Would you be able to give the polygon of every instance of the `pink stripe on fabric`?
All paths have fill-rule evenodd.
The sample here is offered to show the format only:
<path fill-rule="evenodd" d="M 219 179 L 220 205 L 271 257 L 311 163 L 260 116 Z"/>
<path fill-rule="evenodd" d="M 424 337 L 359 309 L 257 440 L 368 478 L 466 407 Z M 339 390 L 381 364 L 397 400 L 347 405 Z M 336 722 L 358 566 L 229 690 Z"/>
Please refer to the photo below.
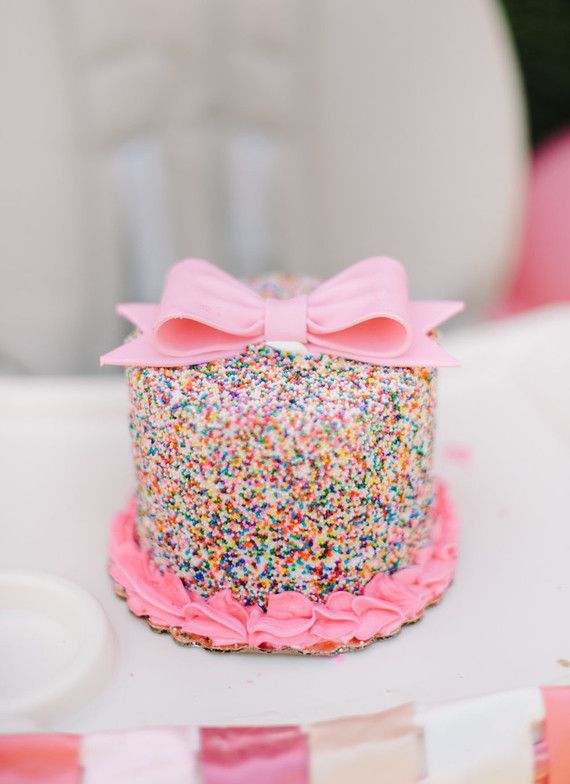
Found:
<path fill-rule="evenodd" d="M 546 743 L 542 738 L 534 743 L 533 747 L 534 759 L 534 784 L 548 784 L 548 751 Z"/>
<path fill-rule="evenodd" d="M 570 687 L 553 687 L 541 689 L 546 712 L 544 737 L 548 753 L 548 784 L 569 784 L 570 780 Z"/>
<path fill-rule="evenodd" d="M 79 758 L 80 736 L 63 734 L 27 734 L 25 735 L 8 735 L 0 736 L 0 784 L 62 784 L 79 784 L 81 777 L 80 759 Z"/>
<path fill-rule="evenodd" d="M 81 761 L 85 772 L 80 784 L 194 784 L 198 781 L 196 773 L 197 764 L 196 755 L 197 740 L 193 730 L 185 727 L 149 727 L 134 730 L 122 731 L 96 732 L 84 736 L 81 751 Z"/>
<path fill-rule="evenodd" d="M 311 784 L 368 784 L 375 781 L 393 784 L 417 784 L 421 777 L 423 759 L 420 731 L 414 724 L 414 707 L 410 704 L 376 714 L 349 717 L 313 724 L 307 728 L 310 748 Z"/>
<path fill-rule="evenodd" d="M 299 727 L 290 726 L 272 727 L 212 728 L 200 729 L 201 743 L 200 759 L 202 784 L 275 784 L 309 784 L 309 753 L 308 740 Z"/>

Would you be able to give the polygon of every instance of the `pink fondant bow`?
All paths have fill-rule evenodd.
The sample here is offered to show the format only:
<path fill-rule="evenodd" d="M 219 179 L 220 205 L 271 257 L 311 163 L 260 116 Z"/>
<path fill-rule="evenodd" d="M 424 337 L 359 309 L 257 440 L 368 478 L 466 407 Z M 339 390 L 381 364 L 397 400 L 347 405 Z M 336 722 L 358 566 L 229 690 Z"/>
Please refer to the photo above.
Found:
<path fill-rule="evenodd" d="M 169 367 L 191 365 L 239 354 L 249 344 L 278 341 L 303 342 L 312 353 L 327 353 L 374 364 L 397 366 L 453 366 L 458 363 L 439 346 L 429 333 L 440 324 L 461 310 L 462 303 L 453 301 L 409 302 L 406 271 L 400 263 L 390 258 L 370 258 L 354 264 L 317 287 L 311 294 L 285 300 L 265 299 L 246 285 L 207 261 L 192 259 L 179 262 L 169 271 L 160 304 L 133 303 L 119 305 L 118 312 L 138 327 L 139 335 L 102 357 L 102 364 Z"/>

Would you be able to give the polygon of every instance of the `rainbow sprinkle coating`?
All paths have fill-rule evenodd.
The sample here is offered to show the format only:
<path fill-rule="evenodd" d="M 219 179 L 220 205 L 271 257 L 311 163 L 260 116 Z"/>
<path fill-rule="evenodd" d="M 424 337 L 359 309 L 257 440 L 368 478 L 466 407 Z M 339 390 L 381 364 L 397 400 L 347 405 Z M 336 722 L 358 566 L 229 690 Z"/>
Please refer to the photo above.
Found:
<path fill-rule="evenodd" d="M 293 589 L 317 601 L 340 589 L 357 592 L 379 571 L 393 571 L 408 564 L 428 538 L 434 492 L 431 467 L 436 370 L 424 368 L 386 368 L 330 356 L 309 356 L 258 345 L 231 359 L 183 368 L 129 368 L 130 420 L 137 479 L 137 536 L 159 567 L 171 569 L 190 588 L 205 598 L 226 587 L 243 603 L 265 606 L 268 594 Z M 288 283 L 278 291 L 273 283 L 260 289 L 272 296 L 290 292 Z"/>

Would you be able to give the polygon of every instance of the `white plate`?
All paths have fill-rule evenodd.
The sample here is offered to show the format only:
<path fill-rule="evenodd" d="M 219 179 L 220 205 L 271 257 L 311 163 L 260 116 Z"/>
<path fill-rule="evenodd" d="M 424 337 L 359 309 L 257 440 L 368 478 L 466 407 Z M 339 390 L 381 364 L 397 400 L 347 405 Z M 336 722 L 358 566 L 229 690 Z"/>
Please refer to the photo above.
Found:
<path fill-rule="evenodd" d="M 106 617 L 99 603 L 84 589 L 68 580 L 47 573 L 7 570 L 0 572 L 0 646 L 2 661 L 0 673 L 0 714 L 5 724 L 10 718 L 49 721 L 61 716 L 84 702 L 98 690 L 110 670 L 113 648 L 111 633 Z"/>

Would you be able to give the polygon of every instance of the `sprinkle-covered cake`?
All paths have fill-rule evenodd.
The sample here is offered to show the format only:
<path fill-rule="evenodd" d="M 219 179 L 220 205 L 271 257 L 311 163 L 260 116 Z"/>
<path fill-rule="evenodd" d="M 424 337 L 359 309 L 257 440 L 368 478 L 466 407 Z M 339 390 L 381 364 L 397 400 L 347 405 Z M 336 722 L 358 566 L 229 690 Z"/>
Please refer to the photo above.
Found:
<path fill-rule="evenodd" d="M 456 364 L 434 340 L 433 329 L 461 308 L 458 302 L 408 302 L 406 274 L 399 263 L 382 257 L 358 263 L 324 284 L 273 275 L 245 285 L 199 259 L 180 262 L 170 272 L 160 305 L 125 305 L 119 310 L 137 326 L 137 333 L 102 361 L 126 365 L 137 490 L 130 505 L 113 523 L 110 551 L 111 574 L 118 593 L 156 629 L 169 631 L 178 641 L 218 650 L 288 651 L 323 654 L 352 649 L 393 634 L 438 600 L 453 577 L 457 527 L 444 488 L 431 475 L 437 367 Z"/>

